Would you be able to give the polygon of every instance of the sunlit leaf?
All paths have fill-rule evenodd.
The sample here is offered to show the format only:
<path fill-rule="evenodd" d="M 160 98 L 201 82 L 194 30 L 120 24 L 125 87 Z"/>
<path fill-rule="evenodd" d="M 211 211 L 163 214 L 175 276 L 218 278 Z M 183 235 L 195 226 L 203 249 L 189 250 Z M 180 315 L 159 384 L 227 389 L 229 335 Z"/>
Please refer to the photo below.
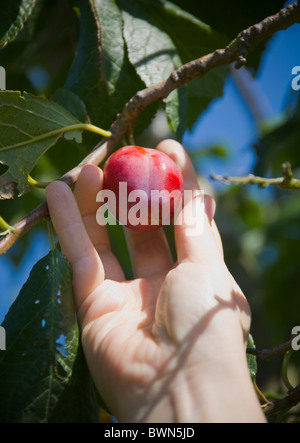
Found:
<path fill-rule="evenodd" d="M 0 198 L 12 198 L 14 195 L 14 188 L 10 185 L 16 184 L 20 194 L 26 192 L 29 188 L 27 181 L 27 177 L 42 155 L 57 142 L 57 141 L 64 133 L 64 129 L 69 126 L 75 125 L 81 122 L 68 112 L 61 106 L 53 102 L 26 93 L 22 94 L 17 91 L 0 91 L 0 163 L 7 165 L 10 168 L 0 176 Z M 79 144 L 81 141 L 81 131 L 77 130 L 65 134 L 66 139 L 75 139 Z M 38 141 L 35 140 L 44 136 L 49 134 L 46 138 Z M 54 131 L 60 131 L 54 135 L 50 135 Z"/>

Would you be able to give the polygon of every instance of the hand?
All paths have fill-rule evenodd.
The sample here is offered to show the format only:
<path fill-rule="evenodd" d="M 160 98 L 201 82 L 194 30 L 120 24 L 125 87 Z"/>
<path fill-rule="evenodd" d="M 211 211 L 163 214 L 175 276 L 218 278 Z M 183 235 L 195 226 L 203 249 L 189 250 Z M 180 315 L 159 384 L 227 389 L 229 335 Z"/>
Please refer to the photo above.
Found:
<path fill-rule="evenodd" d="M 89 165 L 84 167 L 76 183 L 74 195 L 68 186 L 59 181 L 51 183 L 46 190 L 50 214 L 63 251 L 72 265 L 74 298 L 85 356 L 94 381 L 105 402 L 120 422 L 210 422 L 265 421 L 249 376 L 246 360 L 245 347 L 250 325 L 250 311 L 247 301 L 224 263 L 221 241 L 214 220 L 214 202 L 210 197 L 205 198 L 204 233 L 195 237 L 188 237 L 185 224 L 174 226 L 175 241 L 178 261 L 174 264 L 162 229 L 150 232 L 138 232 L 125 229 L 135 280 L 126 281 L 122 270 L 111 249 L 106 227 L 98 226 L 95 215 L 99 205 L 95 201 L 102 184 L 102 172 L 97 166 Z M 197 177 L 191 162 L 181 145 L 170 139 L 159 144 L 158 149 L 170 155 L 182 171 L 186 189 L 198 189 Z"/>

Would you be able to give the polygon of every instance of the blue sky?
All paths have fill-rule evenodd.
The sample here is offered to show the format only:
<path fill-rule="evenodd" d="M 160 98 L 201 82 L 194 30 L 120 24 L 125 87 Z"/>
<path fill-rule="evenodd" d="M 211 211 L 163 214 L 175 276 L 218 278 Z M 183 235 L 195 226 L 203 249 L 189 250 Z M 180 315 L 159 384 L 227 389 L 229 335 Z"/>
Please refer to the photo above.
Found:
<path fill-rule="evenodd" d="M 255 158 L 255 153 L 251 147 L 257 136 L 257 127 L 255 122 L 238 90 L 233 78 L 230 76 L 225 86 L 223 97 L 213 102 L 209 108 L 200 118 L 191 133 L 186 133 L 183 139 L 186 148 L 191 150 L 217 144 L 223 144 L 229 149 L 229 160 L 201 159 L 200 173 L 208 178 L 211 172 L 227 175 L 240 175 L 249 173 Z M 277 33 L 271 41 L 263 57 L 256 79 L 255 90 L 263 94 L 259 101 L 264 102 L 264 108 L 270 119 L 275 119 L 284 111 L 287 101 L 297 97 L 299 93 L 292 90 L 291 85 L 292 78 L 291 71 L 294 66 L 300 66 L 300 56 L 298 48 L 300 47 L 300 25 L 298 24 L 284 31 Z"/>
<path fill-rule="evenodd" d="M 221 143 L 228 147 L 231 156 L 226 160 L 218 161 L 210 159 L 201 160 L 200 173 L 208 178 L 211 172 L 227 175 L 238 175 L 248 173 L 251 169 L 255 156 L 251 146 L 256 139 L 257 131 L 256 125 L 232 78 L 229 78 L 225 86 L 223 97 L 213 102 L 209 108 L 201 117 L 191 132 L 185 134 L 183 141 L 186 148 L 193 150 Z M 296 98 L 300 92 L 294 92 L 291 87 L 292 76 L 291 71 L 294 66 L 300 66 L 300 25 L 295 25 L 286 31 L 278 33 L 272 40 L 264 56 L 257 78 L 257 87 L 262 90 L 267 104 L 268 115 L 275 118 L 282 113 L 288 100 L 293 96 Z M 28 277 L 32 266 L 40 259 L 48 253 L 49 247 L 47 236 L 37 228 L 29 234 L 29 245 L 23 260 L 19 266 L 15 267 L 8 252 L 5 256 L 0 256 L 1 295 L 0 300 L 0 323 L 2 322 L 7 311 Z"/>

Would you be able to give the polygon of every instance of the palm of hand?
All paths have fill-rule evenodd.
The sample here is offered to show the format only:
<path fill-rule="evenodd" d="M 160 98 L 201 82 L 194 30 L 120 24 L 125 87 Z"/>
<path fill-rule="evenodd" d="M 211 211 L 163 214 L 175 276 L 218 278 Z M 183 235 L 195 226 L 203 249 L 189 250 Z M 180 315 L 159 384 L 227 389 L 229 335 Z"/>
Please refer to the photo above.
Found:
<path fill-rule="evenodd" d="M 211 274 L 199 275 L 199 264 L 188 263 L 179 265 L 166 274 L 156 275 L 154 279 L 138 279 L 128 282 L 116 282 L 112 280 L 105 280 L 87 299 L 88 309 L 84 316 L 82 335 L 83 344 L 93 377 L 104 398 L 109 399 L 111 408 L 117 416 L 126 421 L 146 421 L 154 408 L 163 400 L 171 386 L 195 365 L 193 356 L 197 354 L 197 349 L 205 354 L 207 348 L 214 345 L 201 339 L 202 334 L 210 330 L 212 334 L 220 328 L 220 321 L 225 328 L 228 318 L 228 326 L 232 327 L 232 317 L 242 317 L 244 312 L 243 329 L 245 340 L 248 334 L 249 322 L 247 304 L 238 288 L 230 290 L 231 298 L 226 297 L 227 291 L 221 290 L 216 298 L 211 297 L 212 290 L 218 292 L 214 280 L 206 277 Z M 188 283 L 200 277 L 205 289 L 199 293 L 199 287 L 193 287 Z M 229 315 L 217 318 L 216 314 L 229 308 Z M 187 310 L 187 304 L 191 305 L 193 309 Z M 157 288 L 163 279 L 161 289 Z M 227 274 L 228 285 L 231 280 Z M 168 417 L 172 422 L 175 417 Z M 220 334 L 216 334 L 217 341 Z"/>
<path fill-rule="evenodd" d="M 206 219 L 205 233 L 196 240 L 187 238 L 183 227 L 176 227 L 175 234 L 178 262 L 175 266 L 162 230 L 144 233 L 128 231 L 127 238 L 136 280 L 126 282 L 123 272 L 111 250 L 106 228 L 98 226 L 95 215 L 97 210 L 96 195 L 101 187 L 102 173 L 97 167 L 87 166 L 82 171 L 76 184 L 74 195 L 64 183 L 52 183 L 48 189 L 48 205 L 62 248 L 72 265 L 74 296 L 78 319 L 81 330 L 83 347 L 91 373 L 100 392 L 119 419 L 126 421 L 149 421 L 154 410 L 159 411 L 163 420 L 176 421 L 170 402 L 170 390 L 183 379 L 197 379 L 199 351 L 209 359 L 214 357 L 214 349 L 220 339 L 220 328 L 226 327 L 239 337 L 237 341 L 244 343 L 248 333 L 250 312 L 247 302 L 225 266 L 217 234 Z M 196 174 L 185 156 L 182 173 L 193 189 L 197 186 Z"/>

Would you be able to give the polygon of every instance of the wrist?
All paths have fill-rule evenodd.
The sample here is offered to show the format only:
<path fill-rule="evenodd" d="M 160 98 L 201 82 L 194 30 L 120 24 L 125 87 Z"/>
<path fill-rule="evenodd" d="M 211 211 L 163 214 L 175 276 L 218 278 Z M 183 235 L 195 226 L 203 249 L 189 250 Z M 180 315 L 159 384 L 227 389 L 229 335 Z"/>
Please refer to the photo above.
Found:
<path fill-rule="evenodd" d="M 246 357 L 246 353 L 243 339 L 226 340 L 222 343 L 221 338 L 215 336 L 209 341 L 199 340 L 199 343 L 195 343 L 193 348 L 179 351 L 168 372 L 168 377 L 164 379 L 157 390 L 160 394 L 156 398 L 149 413 L 144 421 L 148 422 L 175 423 L 209 423 L 264 422 L 265 418 L 260 405 L 250 376 Z"/>
<path fill-rule="evenodd" d="M 173 405 L 178 405 L 176 421 L 181 422 L 200 422 L 204 423 L 235 422 L 260 422 L 265 420 L 250 375 L 246 355 L 246 337 L 247 333 L 241 326 L 240 316 L 235 312 L 228 310 L 222 313 L 222 317 L 218 315 L 213 316 L 207 324 L 205 331 L 197 334 L 192 347 L 186 353 L 186 358 L 183 370 L 178 373 L 178 378 L 172 385 Z M 185 399 L 184 404 L 180 401 L 180 397 Z"/>
<path fill-rule="evenodd" d="M 245 352 L 243 354 L 239 353 L 232 353 L 220 359 L 216 358 L 212 361 L 207 361 L 181 372 L 173 381 L 170 392 L 175 406 L 175 421 L 181 423 L 214 423 L 261 422 L 265 420 L 249 374 Z"/>
<path fill-rule="evenodd" d="M 148 423 L 254 423 L 266 421 L 250 378 L 245 356 L 243 360 L 241 355 L 231 355 L 231 358 L 221 362 L 210 362 L 176 371 L 175 375 L 171 370 L 169 377 L 162 382 L 156 390 L 156 400 L 150 408 L 148 403 L 146 415 L 141 408 L 133 421 Z"/>

